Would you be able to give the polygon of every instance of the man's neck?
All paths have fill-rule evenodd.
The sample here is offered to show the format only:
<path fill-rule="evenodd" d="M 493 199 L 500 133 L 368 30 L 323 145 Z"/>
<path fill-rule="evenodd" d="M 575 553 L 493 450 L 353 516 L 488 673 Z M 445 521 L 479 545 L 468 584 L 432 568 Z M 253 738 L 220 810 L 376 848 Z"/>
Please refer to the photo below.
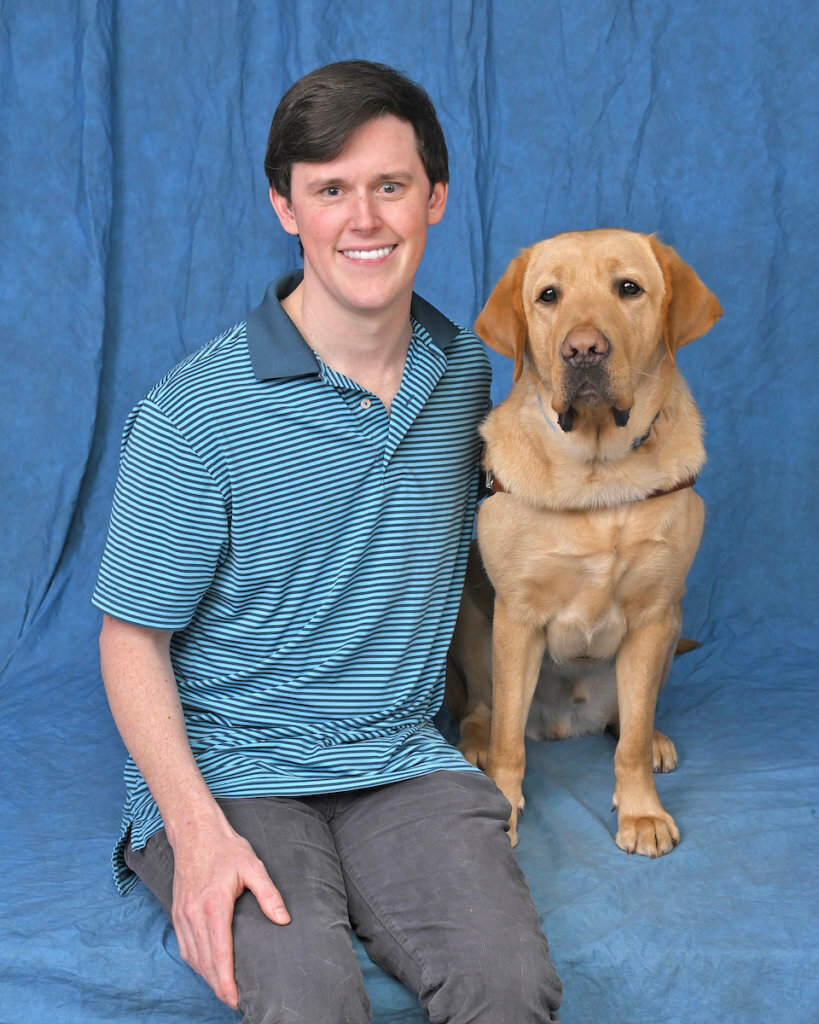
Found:
<path fill-rule="evenodd" d="M 303 282 L 282 301 L 282 306 L 312 349 L 328 367 L 349 377 L 379 398 L 388 410 L 399 389 L 412 333 L 410 317 L 410 295 L 405 303 L 370 314 L 334 308 L 330 311 L 323 310 L 319 304 L 310 301 Z"/>

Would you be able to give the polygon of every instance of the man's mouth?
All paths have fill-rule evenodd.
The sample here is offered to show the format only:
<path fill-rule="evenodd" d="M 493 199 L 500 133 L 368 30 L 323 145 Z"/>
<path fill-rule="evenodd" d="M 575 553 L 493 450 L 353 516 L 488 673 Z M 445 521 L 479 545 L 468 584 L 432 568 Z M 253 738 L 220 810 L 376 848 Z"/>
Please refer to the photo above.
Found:
<path fill-rule="evenodd" d="M 353 249 L 341 250 L 342 254 L 348 259 L 364 261 L 373 261 L 386 258 L 397 247 L 393 245 L 367 250 L 359 250 Z"/>

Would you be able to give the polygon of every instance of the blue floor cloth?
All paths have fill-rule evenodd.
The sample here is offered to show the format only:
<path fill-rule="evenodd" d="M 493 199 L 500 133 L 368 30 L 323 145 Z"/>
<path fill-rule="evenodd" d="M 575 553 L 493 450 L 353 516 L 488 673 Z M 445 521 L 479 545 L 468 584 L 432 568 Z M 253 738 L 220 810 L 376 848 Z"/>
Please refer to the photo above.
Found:
<path fill-rule="evenodd" d="M 617 226 L 657 233 L 693 265 L 726 310 L 716 328 L 679 352 L 679 362 L 706 420 L 709 462 L 696 487 L 708 506 L 704 540 L 689 577 L 683 631 L 703 646 L 676 661 L 659 705 L 658 726 L 676 741 L 679 769 L 658 779 L 659 794 L 683 832 L 680 847 L 658 862 L 627 856 L 614 846 L 612 740 L 605 736 L 529 745 L 519 854 L 566 988 L 562 1024 L 786 1024 L 819 1021 L 817 662 L 817 304 L 819 16 L 809 0 L 783 0 L 775 10 L 738 0 L 622 4 L 617 0 L 430 0 L 391 8 L 368 0 L 190 3 L 179 0 L 66 0 L 61 4 L 0 3 L 0 337 L 3 348 L 0 473 L 4 534 L 0 570 L 0 1024 L 229 1023 L 237 1019 L 181 961 L 173 931 L 142 886 L 123 900 L 110 879 L 110 852 L 119 827 L 124 752 L 107 710 L 97 663 L 98 614 L 89 606 L 113 492 L 121 429 L 127 412 L 172 364 L 245 316 L 277 273 L 300 264 L 296 242 L 282 232 L 269 206 L 262 164 L 270 116 L 292 80 L 323 62 L 350 57 L 384 60 L 423 82 L 436 103 L 449 144 L 452 178 L 446 215 L 430 233 L 417 291 L 460 323 L 470 324 L 518 248 L 562 230 Z M 422 1021 L 413 997 L 359 953 L 378 1024 Z M 512 366 L 492 352 L 495 401 L 509 390 Z"/>
<path fill-rule="evenodd" d="M 819 887 L 816 808 L 819 767 L 814 740 L 817 724 L 814 678 L 797 656 L 767 657 L 773 637 L 757 642 L 747 639 L 709 644 L 677 661 L 661 701 L 657 724 L 675 740 L 681 761 L 676 772 L 658 778 L 658 792 L 682 830 L 680 847 L 658 861 L 622 853 L 613 842 L 616 816 L 611 811 L 613 740 L 608 736 L 528 744 L 527 803 L 518 851 L 566 990 L 562 1024 L 586 1022 L 809 1020 L 819 1003 L 816 897 Z M 111 838 L 119 817 L 119 744 L 101 724 L 106 713 L 94 682 L 65 671 L 56 678 L 32 677 L 25 692 L 5 704 L 2 748 L 8 752 L 2 803 L 3 842 L 4 898 L 0 1021 L 29 1024 L 49 1020 L 66 1024 L 140 1020 L 172 1024 L 197 1021 L 225 1024 L 237 1019 L 181 961 L 173 931 L 154 899 L 141 885 L 125 900 L 116 893 L 108 872 Z M 425 1020 L 410 994 L 358 951 L 378 1023 Z M 45 694 L 28 736 L 33 691 Z M 79 831 L 73 822 L 77 812 L 85 819 Z"/>

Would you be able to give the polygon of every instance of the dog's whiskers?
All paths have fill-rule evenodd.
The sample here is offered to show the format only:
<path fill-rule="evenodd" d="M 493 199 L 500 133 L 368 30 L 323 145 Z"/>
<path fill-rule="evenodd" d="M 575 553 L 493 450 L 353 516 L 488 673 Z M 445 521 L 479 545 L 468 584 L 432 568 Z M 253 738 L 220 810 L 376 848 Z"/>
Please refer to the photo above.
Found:
<path fill-rule="evenodd" d="M 643 376 L 648 378 L 652 380 L 660 380 L 660 375 L 656 373 L 650 373 L 647 371 L 632 369 L 632 373 L 639 376 Z"/>

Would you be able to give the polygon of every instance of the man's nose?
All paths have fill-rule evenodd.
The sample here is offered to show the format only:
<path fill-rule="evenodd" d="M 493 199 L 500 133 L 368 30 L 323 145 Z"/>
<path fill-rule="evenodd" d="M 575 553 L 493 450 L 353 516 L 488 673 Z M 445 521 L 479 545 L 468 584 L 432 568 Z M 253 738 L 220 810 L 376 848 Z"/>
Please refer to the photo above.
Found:
<path fill-rule="evenodd" d="M 375 197 L 369 192 L 355 194 L 351 217 L 353 226 L 358 230 L 370 230 L 378 225 L 378 215 Z"/>

